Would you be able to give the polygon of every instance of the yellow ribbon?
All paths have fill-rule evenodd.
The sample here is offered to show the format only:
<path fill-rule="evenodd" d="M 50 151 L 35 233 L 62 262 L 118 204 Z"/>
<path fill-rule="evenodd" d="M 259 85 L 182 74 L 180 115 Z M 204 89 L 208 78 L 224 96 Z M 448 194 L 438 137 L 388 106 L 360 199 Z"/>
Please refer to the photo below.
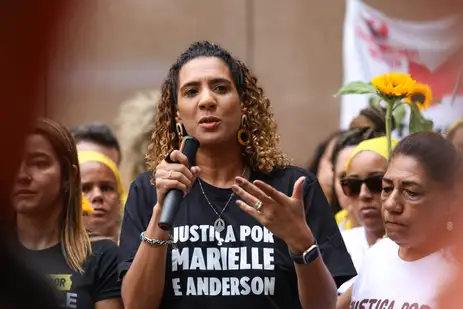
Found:
<path fill-rule="evenodd" d="M 89 162 L 98 162 L 103 164 L 109 168 L 113 173 L 116 179 L 117 190 L 121 200 L 121 210 L 123 210 L 127 197 L 123 186 L 120 172 L 117 166 L 110 158 L 103 154 L 95 151 L 78 151 L 79 164 L 83 164 Z"/>
<path fill-rule="evenodd" d="M 388 161 L 388 153 L 387 138 L 383 136 L 383 137 L 374 138 L 372 139 L 366 140 L 360 143 L 355 149 L 353 153 L 349 159 L 346 164 L 346 170 L 347 172 L 353 158 L 363 151 L 371 151 L 383 157 Z M 392 139 L 392 149 L 396 146 L 399 141 L 398 139 Z"/>

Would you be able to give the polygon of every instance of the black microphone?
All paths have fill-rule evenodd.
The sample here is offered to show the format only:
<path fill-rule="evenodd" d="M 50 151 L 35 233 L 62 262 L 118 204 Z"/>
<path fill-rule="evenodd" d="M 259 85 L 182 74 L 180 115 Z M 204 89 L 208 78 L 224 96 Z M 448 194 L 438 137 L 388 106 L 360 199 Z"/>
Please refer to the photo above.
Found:
<path fill-rule="evenodd" d="M 184 194 L 181 190 L 173 189 L 168 191 L 165 197 L 162 210 L 158 224 L 159 228 L 160 228 L 166 231 L 171 230 L 176 217 L 178 212 L 180 208 L 180 205 L 183 200 L 183 194 Z M 188 159 L 189 168 L 194 164 L 196 153 L 200 145 L 199 141 L 195 138 L 191 136 L 184 136 L 180 149 L 180 150 Z"/>

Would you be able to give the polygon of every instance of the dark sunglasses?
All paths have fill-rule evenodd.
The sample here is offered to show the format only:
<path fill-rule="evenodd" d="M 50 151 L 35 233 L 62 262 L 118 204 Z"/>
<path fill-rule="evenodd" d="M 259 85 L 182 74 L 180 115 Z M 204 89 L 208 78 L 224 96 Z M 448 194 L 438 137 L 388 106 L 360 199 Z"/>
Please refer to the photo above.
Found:
<path fill-rule="evenodd" d="M 361 190 L 362 184 L 365 183 L 368 189 L 372 193 L 381 193 L 382 189 L 382 183 L 383 175 L 374 175 L 376 176 L 371 176 L 364 179 L 350 178 L 345 178 L 340 180 L 341 186 L 343 191 L 346 196 L 355 197 L 359 195 Z"/>

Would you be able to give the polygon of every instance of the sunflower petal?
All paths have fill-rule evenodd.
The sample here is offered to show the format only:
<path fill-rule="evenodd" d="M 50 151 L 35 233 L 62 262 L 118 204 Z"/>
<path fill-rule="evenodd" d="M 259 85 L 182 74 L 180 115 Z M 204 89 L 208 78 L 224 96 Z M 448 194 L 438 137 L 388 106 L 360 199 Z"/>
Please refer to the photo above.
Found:
<path fill-rule="evenodd" d="M 418 83 L 414 86 L 412 90 L 407 96 L 405 99 L 405 102 L 410 105 L 416 105 L 420 111 L 428 108 L 433 100 L 432 95 L 431 88 L 427 85 Z"/>
<path fill-rule="evenodd" d="M 376 77 L 371 80 L 372 85 L 379 91 L 382 95 L 392 97 L 402 97 L 407 95 L 411 90 L 416 83 L 409 74 L 392 72 L 387 74 L 380 75 Z"/>
<path fill-rule="evenodd" d="M 85 198 L 84 194 L 82 194 L 82 211 L 84 215 L 86 215 L 90 214 L 94 212 L 94 209 L 90 206 L 90 202 Z"/>

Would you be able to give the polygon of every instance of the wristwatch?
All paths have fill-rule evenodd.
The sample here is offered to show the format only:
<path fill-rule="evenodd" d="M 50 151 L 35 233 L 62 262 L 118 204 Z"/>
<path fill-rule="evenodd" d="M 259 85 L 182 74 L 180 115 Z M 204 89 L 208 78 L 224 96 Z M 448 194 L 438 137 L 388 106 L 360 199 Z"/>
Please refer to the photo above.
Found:
<path fill-rule="evenodd" d="M 294 263 L 297 264 L 307 265 L 311 263 L 315 260 L 320 256 L 320 252 L 317 243 L 313 245 L 305 251 L 303 253 L 301 256 L 297 256 L 293 254 L 288 250 L 291 258 Z"/>

